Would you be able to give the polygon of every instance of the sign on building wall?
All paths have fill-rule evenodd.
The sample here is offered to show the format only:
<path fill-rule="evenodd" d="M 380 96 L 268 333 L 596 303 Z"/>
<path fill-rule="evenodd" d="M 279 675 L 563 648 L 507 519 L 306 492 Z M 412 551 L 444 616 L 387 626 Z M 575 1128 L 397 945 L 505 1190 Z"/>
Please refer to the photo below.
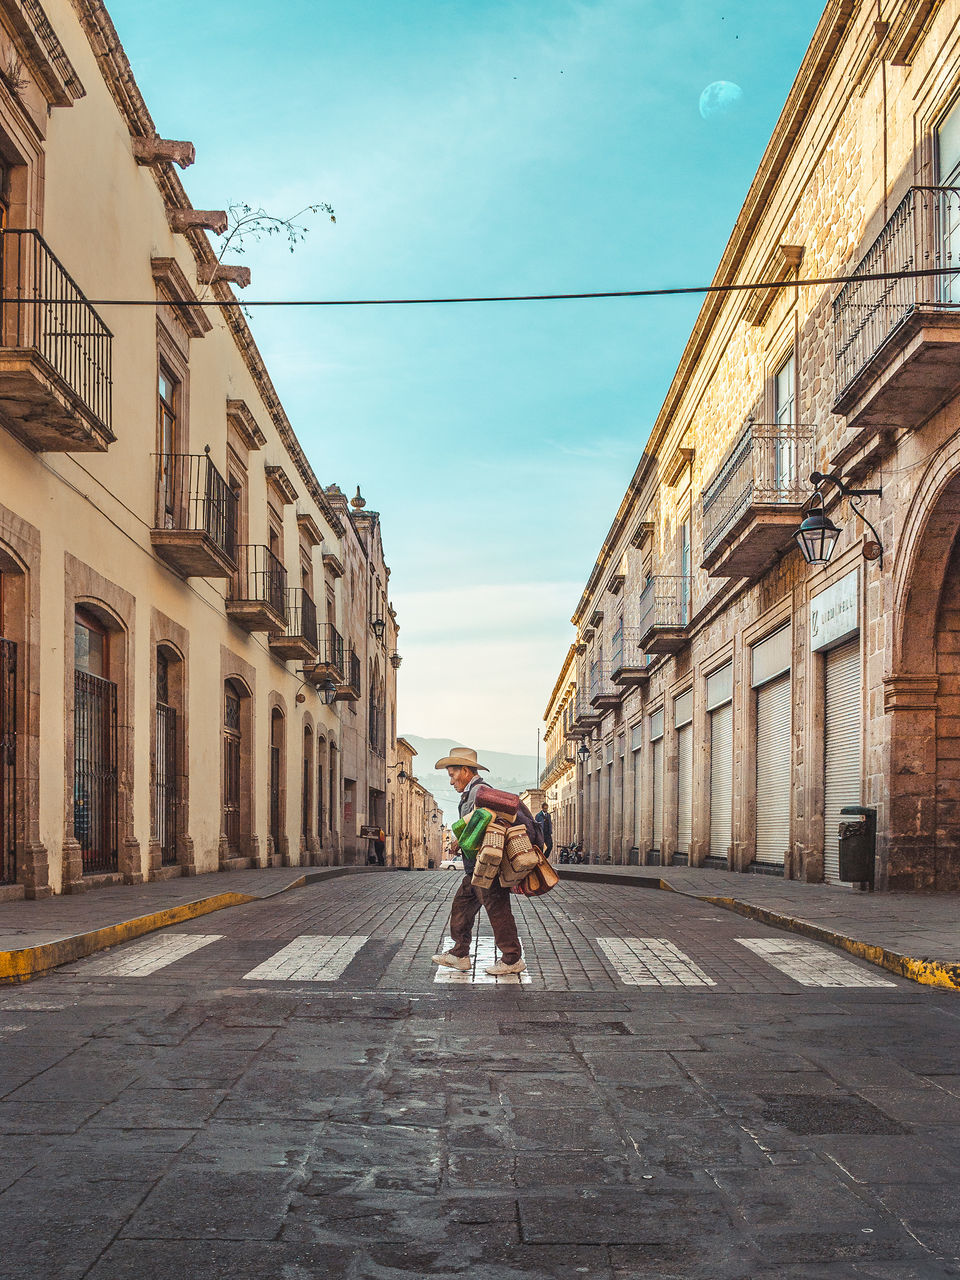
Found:
<path fill-rule="evenodd" d="M 810 602 L 810 625 L 811 649 L 818 652 L 856 634 L 859 629 L 859 567 L 814 597 Z"/>

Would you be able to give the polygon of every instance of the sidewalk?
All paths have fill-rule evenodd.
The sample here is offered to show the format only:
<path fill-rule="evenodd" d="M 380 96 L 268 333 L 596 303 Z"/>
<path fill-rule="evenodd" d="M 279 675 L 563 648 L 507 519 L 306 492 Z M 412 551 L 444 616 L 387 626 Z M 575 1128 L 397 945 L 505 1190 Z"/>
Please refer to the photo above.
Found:
<path fill-rule="evenodd" d="M 0 983 L 25 981 L 59 966 L 158 929 L 229 907 L 267 898 L 310 883 L 342 875 L 384 871 L 380 867 L 348 866 L 320 868 L 294 867 L 235 871 L 146 883 L 138 886 L 113 886 L 75 895 L 0 903 Z"/>
<path fill-rule="evenodd" d="M 769 925 L 781 927 L 831 944 L 902 976 L 927 985 L 960 989 L 960 894 L 923 895 L 885 892 L 870 893 L 827 884 L 806 884 L 758 874 L 742 874 L 709 868 L 564 865 L 557 868 L 561 878 L 612 883 L 673 891 L 721 906 Z"/>

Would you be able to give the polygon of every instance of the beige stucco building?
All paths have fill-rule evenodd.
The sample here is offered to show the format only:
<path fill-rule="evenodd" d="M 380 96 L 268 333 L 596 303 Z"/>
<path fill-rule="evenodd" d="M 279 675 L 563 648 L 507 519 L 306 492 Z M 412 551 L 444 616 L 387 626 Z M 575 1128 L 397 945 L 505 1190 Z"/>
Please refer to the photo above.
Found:
<path fill-rule="evenodd" d="M 366 855 L 360 824 L 386 818 L 383 799 L 395 732 L 396 632 L 377 517 L 323 489 L 288 420 L 231 287 L 245 272 L 219 263 L 207 233 L 224 229 L 224 213 L 193 210 L 175 167 L 192 161 L 191 144 L 160 140 L 106 11 L 97 0 L 3 0 L 0 11 L 0 204 L 3 286 L 0 344 L 0 823 L 3 896 L 47 893 L 253 864 L 358 861 Z M 89 305 L 88 298 L 146 300 L 146 306 Z"/>
<path fill-rule="evenodd" d="M 838 879 L 841 808 L 861 805 L 877 810 L 876 882 L 893 888 L 960 888 L 960 419 L 960 292 L 954 272 L 960 233 L 960 2 L 833 0 L 826 6 L 713 280 L 732 289 L 708 294 L 644 450 L 573 616 L 576 635 L 547 709 L 548 763 L 544 778 L 553 807 L 574 806 L 574 830 L 596 857 L 765 871 L 805 880 Z M 814 471 L 875 494 L 858 501 L 876 536 L 832 478 L 820 484 L 826 515 L 840 531 L 830 562 L 807 564 L 793 538 L 814 494 Z"/>
<path fill-rule="evenodd" d="M 410 869 L 438 868 L 443 855 L 443 837 L 444 831 L 441 812 L 433 795 L 415 776 L 413 759 L 418 753 L 405 738 L 396 738 L 397 768 L 393 777 L 391 797 L 395 805 L 396 838 L 391 861 L 395 866 Z"/>

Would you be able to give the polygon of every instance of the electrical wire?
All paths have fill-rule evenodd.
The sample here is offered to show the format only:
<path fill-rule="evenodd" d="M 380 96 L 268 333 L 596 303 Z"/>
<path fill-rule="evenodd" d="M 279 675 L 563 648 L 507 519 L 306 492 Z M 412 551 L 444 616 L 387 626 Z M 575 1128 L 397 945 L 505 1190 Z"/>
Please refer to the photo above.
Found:
<path fill-rule="evenodd" d="M 800 279 L 781 279 L 764 281 L 641 289 L 554 293 L 405 298 L 331 299 L 271 299 L 249 300 L 232 297 L 221 299 L 87 299 L 88 305 L 95 307 L 163 307 L 190 309 L 198 307 L 230 308 L 273 307 L 333 307 L 410 306 L 638 298 L 705 295 L 782 289 L 786 287 L 815 287 L 960 275 L 960 265 L 872 273 L 856 276 L 834 276 Z M 31 297 L 0 298 L 0 305 L 75 305 L 75 299 Z"/>

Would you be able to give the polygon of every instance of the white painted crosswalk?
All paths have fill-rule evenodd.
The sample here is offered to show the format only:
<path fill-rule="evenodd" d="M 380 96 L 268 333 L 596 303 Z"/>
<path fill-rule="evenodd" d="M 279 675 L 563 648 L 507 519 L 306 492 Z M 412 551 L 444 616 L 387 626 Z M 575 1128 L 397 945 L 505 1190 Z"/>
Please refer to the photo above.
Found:
<path fill-rule="evenodd" d="M 438 984 L 465 985 L 529 985 L 532 981 L 531 975 L 527 972 L 505 975 L 498 977 L 485 973 L 486 967 L 495 963 L 498 958 L 493 938 L 474 938 L 471 954 L 471 969 L 463 971 L 446 966 L 438 966 L 434 981 Z M 454 945 L 453 940 L 448 938 L 439 950 L 447 951 Z"/>
<path fill-rule="evenodd" d="M 164 932 L 147 938 L 119 951 L 112 951 L 85 964 L 83 970 L 84 977 L 138 977 L 150 975 L 207 946 L 220 940 L 224 935 L 186 934 Z"/>
<path fill-rule="evenodd" d="M 338 979 L 369 939 L 365 935 L 339 935 L 321 936 L 301 935 L 242 977 L 248 980 L 328 982 Z"/>
<path fill-rule="evenodd" d="M 670 938 L 606 935 L 584 940 L 594 946 L 593 974 L 602 973 L 602 983 L 650 989 L 669 988 L 708 991 L 744 981 L 765 986 L 763 972 L 767 968 L 767 981 L 784 989 L 783 978 L 804 988 L 853 988 L 894 987 L 898 984 L 865 963 L 846 958 L 833 948 L 793 937 L 769 936 L 729 938 L 720 950 L 691 955 Z M 484 971 L 498 959 L 492 936 L 475 937 L 467 971 L 431 964 L 425 942 L 411 969 L 411 956 L 398 957 L 374 980 L 385 984 L 428 981 L 438 985 L 533 986 L 567 986 L 567 973 L 532 949 L 526 958 L 529 970 L 496 978 Z M 368 934 L 302 935 L 282 945 L 241 977 L 251 982 L 332 983 L 342 978 L 352 962 L 372 939 Z M 232 945 L 227 935 L 165 931 L 77 964 L 73 971 L 87 978 L 138 978 L 158 973 L 215 944 Z M 201 962 L 205 972 L 222 974 L 232 966 L 228 953 L 217 947 Z M 729 953 L 739 945 L 754 958 L 752 975 Z M 453 942 L 446 938 L 437 950 L 449 950 Z M 606 970 L 596 969 L 601 959 Z"/>
<path fill-rule="evenodd" d="M 716 982 L 705 973 L 693 960 L 666 938 L 598 937 L 596 941 L 612 964 L 623 984 L 634 986 L 715 986 Z"/>
<path fill-rule="evenodd" d="M 895 983 L 845 959 L 832 949 L 802 940 L 776 937 L 740 938 L 736 941 L 803 986 L 824 987 L 894 987 Z"/>

